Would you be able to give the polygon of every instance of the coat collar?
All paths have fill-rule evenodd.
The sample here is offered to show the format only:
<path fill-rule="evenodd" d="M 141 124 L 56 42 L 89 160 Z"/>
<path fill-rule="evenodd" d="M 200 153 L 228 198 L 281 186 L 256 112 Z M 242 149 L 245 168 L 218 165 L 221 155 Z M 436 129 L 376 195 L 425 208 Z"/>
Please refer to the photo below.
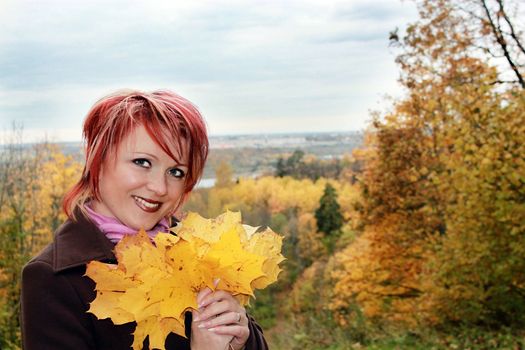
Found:
<path fill-rule="evenodd" d="M 107 262 L 116 260 L 114 253 L 113 254 L 114 245 L 94 224 L 81 213 L 77 212 L 77 221 L 68 220 L 58 229 L 54 239 L 53 266 L 54 272 L 58 273 L 64 270 L 84 265 L 93 260 L 103 261 Z"/>

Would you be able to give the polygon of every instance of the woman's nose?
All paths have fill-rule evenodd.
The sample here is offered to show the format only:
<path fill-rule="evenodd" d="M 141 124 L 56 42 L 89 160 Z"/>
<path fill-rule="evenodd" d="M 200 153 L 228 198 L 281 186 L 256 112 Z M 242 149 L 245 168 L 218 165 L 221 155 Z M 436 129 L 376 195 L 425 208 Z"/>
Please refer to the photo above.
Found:
<path fill-rule="evenodd" d="M 166 177 L 164 173 L 159 171 L 160 172 L 154 172 L 150 173 L 150 177 L 149 177 L 147 185 L 147 189 L 151 191 L 157 195 L 158 196 L 163 196 L 167 194 L 167 181 Z"/>

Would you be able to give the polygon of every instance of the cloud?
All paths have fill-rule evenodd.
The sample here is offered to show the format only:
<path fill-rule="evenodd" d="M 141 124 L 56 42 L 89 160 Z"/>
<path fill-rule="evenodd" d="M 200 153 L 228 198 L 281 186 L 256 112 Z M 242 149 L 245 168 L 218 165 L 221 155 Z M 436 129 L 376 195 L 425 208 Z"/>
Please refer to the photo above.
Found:
<path fill-rule="evenodd" d="M 323 120 L 322 128 L 361 128 L 366 122 L 368 110 L 383 93 L 396 93 L 395 81 L 397 76 L 394 58 L 388 51 L 388 31 L 414 17 L 415 11 L 396 1 L 316 1 L 312 0 L 298 1 L 146 1 L 131 0 L 78 2 L 61 0 L 38 1 L 20 0 L 4 0 L 3 10 L 0 14 L 0 97 L 0 113 L 2 121 L 20 120 L 35 127 L 54 127 L 79 128 L 84 115 L 95 100 L 115 88 L 130 87 L 143 89 L 170 88 L 187 97 L 205 110 L 212 132 L 242 132 L 250 130 L 285 131 L 289 128 L 315 128 L 315 122 L 308 125 L 302 123 L 306 115 L 311 120 Z M 340 122 L 345 114 L 351 123 Z"/>

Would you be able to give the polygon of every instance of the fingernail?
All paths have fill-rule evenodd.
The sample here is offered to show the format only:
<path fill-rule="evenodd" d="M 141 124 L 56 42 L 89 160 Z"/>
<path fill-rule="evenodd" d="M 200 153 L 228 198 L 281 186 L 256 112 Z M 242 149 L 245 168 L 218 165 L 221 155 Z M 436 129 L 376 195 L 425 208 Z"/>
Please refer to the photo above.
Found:
<path fill-rule="evenodd" d="M 214 331 L 217 329 L 215 328 L 209 328 L 208 331 Z"/>

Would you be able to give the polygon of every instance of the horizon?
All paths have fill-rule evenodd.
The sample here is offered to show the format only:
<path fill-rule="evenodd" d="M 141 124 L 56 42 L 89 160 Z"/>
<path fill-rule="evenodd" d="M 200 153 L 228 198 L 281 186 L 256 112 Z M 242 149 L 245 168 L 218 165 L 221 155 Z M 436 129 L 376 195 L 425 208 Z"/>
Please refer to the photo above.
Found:
<path fill-rule="evenodd" d="M 245 134 L 226 134 L 216 135 L 209 134 L 208 139 L 219 138 L 226 138 L 233 137 L 237 138 L 244 137 L 254 137 L 252 136 L 261 137 L 292 136 L 324 135 L 342 135 L 346 134 L 353 135 L 362 135 L 367 131 L 363 130 L 345 130 L 341 131 L 308 131 L 304 132 L 300 131 L 280 132 L 272 132 Z M 55 141 L 48 139 L 42 139 L 42 140 L 22 142 L 21 145 L 31 145 L 48 143 L 51 144 L 67 144 L 82 143 L 83 139 L 73 140 L 59 140 Z M 6 136 L 12 135 L 13 131 L 12 130 L 8 132 L 0 132 L 0 147 L 11 145 L 12 143 L 8 143 L 4 142 Z M 13 144 L 20 144 L 16 142 Z"/>

